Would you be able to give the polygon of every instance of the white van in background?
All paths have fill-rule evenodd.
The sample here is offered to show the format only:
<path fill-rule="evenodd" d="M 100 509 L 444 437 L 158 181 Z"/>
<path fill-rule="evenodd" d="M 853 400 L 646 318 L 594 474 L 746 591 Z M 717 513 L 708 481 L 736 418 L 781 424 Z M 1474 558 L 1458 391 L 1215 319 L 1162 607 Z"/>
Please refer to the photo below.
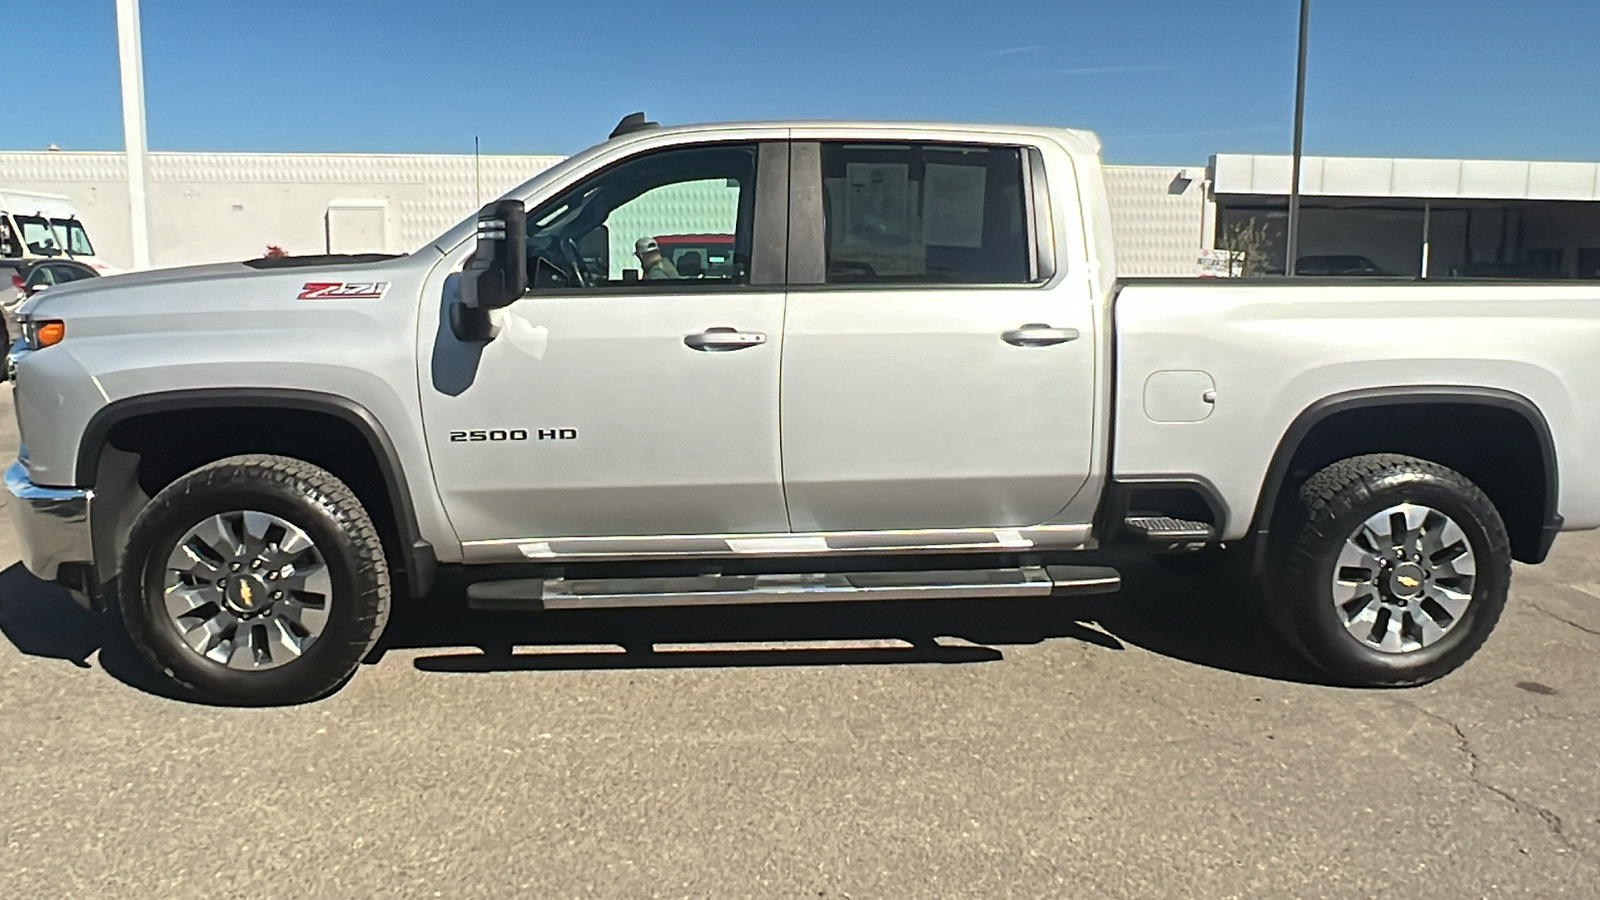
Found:
<path fill-rule="evenodd" d="M 86 264 L 102 275 L 118 274 L 120 270 L 99 260 L 69 196 L 0 188 L 0 258 L 49 257 L 66 257 Z"/>

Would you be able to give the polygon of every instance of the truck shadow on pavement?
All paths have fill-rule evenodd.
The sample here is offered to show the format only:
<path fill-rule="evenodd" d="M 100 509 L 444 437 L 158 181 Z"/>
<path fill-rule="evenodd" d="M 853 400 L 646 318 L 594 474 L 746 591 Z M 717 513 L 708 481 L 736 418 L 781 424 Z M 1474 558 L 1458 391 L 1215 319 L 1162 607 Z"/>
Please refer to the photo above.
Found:
<path fill-rule="evenodd" d="M 0 572 L 0 631 L 20 652 L 30 656 L 61 659 L 81 668 L 93 668 L 91 657 L 112 677 L 142 691 L 173 699 L 193 699 L 151 668 L 134 648 L 116 615 L 92 613 L 78 605 L 62 587 L 35 578 L 19 562 Z"/>
<path fill-rule="evenodd" d="M 1270 679 L 1319 684 L 1331 683 L 1278 639 L 1253 597 L 1232 589 L 1218 572 L 1108 555 L 1096 561 L 1116 566 L 1125 576 L 1122 593 L 1089 598 L 808 604 L 617 610 L 563 610 L 538 613 L 491 613 L 466 610 L 463 585 L 443 585 L 428 602 L 398 610 L 374 658 L 390 650 L 451 650 L 415 658 L 416 668 L 432 672 L 979 663 L 1003 660 L 1003 647 L 1070 639 L 1116 652 L 1129 645 L 1195 664 Z M 588 649 L 596 645 L 620 646 L 620 651 Z M 824 641 L 847 646 L 817 646 Z"/>
<path fill-rule="evenodd" d="M 1004 660 L 1004 647 L 1070 639 L 1115 653 L 1129 645 L 1194 664 L 1269 679 L 1319 684 L 1329 682 L 1276 637 L 1254 599 L 1233 589 L 1216 572 L 1131 560 L 1105 559 L 1124 572 L 1122 593 L 1089 598 L 812 604 L 694 608 L 496 613 L 467 610 L 463 584 L 446 577 L 428 600 L 398 603 L 383 640 L 367 661 L 377 663 L 389 651 L 422 651 L 413 664 L 425 673 L 728 667 L 969 664 Z M 17 564 L 0 573 L 0 632 L 24 655 L 60 659 L 88 669 L 93 658 L 109 675 L 142 691 L 189 700 L 149 667 L 132 647 L 115 615 L 85 612 L 58 586 L 38 581 Z"/>

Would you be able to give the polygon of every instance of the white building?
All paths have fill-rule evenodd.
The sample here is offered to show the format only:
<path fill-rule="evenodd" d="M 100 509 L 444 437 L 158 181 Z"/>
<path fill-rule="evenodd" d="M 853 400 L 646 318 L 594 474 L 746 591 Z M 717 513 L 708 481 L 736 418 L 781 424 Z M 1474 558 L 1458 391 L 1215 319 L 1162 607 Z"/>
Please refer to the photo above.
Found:
<path fill-rule="evenodd" d="M 342 154 L 273 154 L 156 152 L 149 154 L 148 200 L 151 222 L 151 252 L 154 265 L 170 266 L 261 257 L 272 244 L 293 255 L 335 252 L 409 252 L 435 237 L 505 191 L 559 161 L 561 156 L 513 156 Z M 120 152 L 0 152 L 0 186 L 71 196 L 100 256 L 115 266 L 128 267 L 132 260 L 125 156 Z"/>

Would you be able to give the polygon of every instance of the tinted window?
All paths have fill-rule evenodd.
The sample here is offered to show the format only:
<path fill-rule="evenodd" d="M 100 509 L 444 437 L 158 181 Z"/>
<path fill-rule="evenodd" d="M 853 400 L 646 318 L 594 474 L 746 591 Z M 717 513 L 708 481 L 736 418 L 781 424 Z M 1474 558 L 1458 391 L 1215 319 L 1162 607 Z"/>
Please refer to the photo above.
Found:
<path fill-rule="evenodd" d="M 54 270 L 56 283 L 61 284 L 94 276 L 95 273 L 91 270 L 77 266 L 61 265 L 46 267 Z"/>
<path fill-rule="evenodd" d="M 1029 279 L 1021 154 L 1020 148 L 930 144 L 824 144 L 821 149 L 827 283 L 1026 283 Z"/>
<path fill-rule="evenodd" d="M 752 235 L 756 149 L 755 145 L 717 145 L 666 150 L 631 159 L 605 170 L 528 214 L 529 275 L 535 290 L 566 287 L 604 288 L 624 285 L 669 290 L 710 288 L 747 283 Z"/>

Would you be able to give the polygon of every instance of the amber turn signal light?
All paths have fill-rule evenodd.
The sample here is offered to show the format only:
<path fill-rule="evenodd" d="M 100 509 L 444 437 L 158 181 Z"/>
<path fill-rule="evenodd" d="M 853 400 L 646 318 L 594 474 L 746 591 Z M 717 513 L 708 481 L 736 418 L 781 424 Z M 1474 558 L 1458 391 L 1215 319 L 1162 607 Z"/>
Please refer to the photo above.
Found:
<path fill-rule="evenodd" d="M 64 322 L 57 320 L 50 320 L 37 323 L 35 328 L 36 342 L 39 348 L 51 346 L 63 340 L 65 335 L 65 327 Z"/>

